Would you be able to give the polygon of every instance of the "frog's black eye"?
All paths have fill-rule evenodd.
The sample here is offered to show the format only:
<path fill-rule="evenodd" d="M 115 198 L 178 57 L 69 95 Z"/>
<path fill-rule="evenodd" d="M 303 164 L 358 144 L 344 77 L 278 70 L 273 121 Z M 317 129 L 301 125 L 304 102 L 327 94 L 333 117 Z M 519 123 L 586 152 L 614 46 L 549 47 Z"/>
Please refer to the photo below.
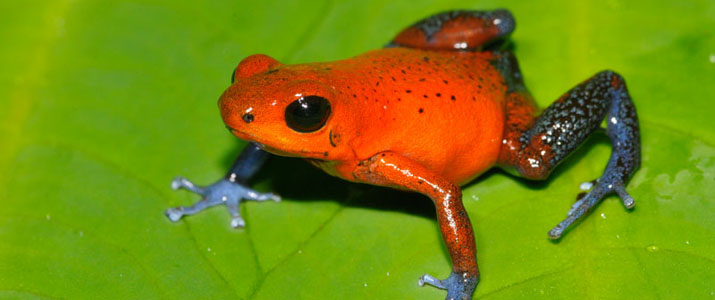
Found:
<path fill-rule="evenodd" d="M 328 100 L 319 96 L 307 96 L 297 99 L 289 105 L 287 107 L 285 111 L 285 121 L 290 128 L 298 132 L 304 133 L 317 131 L 324 126 L 331 112 L 330 104 Z"/>

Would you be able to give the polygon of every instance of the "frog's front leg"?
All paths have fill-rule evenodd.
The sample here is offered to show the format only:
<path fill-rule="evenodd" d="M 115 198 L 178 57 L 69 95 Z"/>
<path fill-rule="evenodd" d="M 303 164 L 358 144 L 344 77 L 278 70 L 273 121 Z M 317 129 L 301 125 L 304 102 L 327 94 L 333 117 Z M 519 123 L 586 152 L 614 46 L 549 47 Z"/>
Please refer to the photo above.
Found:
<path fill-rule="evenodd" d="M 632 208 L 635 204 L 634 200 L 625 190 L 625 184 L 640 164 L 640 145 L 639 126 L 635 108 L 626 87 L 624 79 L 613 71 L 603 71 L 575 87 L 550 106 L 535 120 L 527 114 L 534 112 L 527 106 L 519 105 L 530 101 L 520 101 L 519 97 L 531 97 L 527 94 L 517 91 L 510 95 L 507 105 L 507 125 L 499 160 L 501 164 L 515 167 L 517 172 L 527 178 L 544 179 L 554 167 L 581 144 L 591 133 L 600 128 L 601 123 L 605 117 L 607 125 L 607 133 L 613 146 L 613 151 L 603 174 L 590 189 L 588 193 L 574 204 L 567 214 L 567 218 L 549 232 L 550 238 L 559 238 L 565 229 L 582 216 L 609 193 L 617 193 L 627 208 Z"/>
<path fill-rule="evenodd" d="M 453 267 L 450 275 L 447 279 L 439 280 L 429 275 L 422 276 L 419 281 L 420 286 L 426 283 L 448 291 L 447 299 L 470 299 L 479 278 L 473 230 L 467 213 L 463 206 L 461 196 L 461 189 L 455 184 L 447 180 L 418 163 L 400 155 L 390 152 L 383 152 L 359 163 L 357 168 L 353 171 L 353 175 L 356 180 L 372 184 L 416 191 L 430 197 L 436 206 L 437 218 L 443 238 L 448 249 L 452 262 Z"/>
<path fill-rule="evenodd" d="M 176 222 L 180 220 L 183 216 L 195 214 L 207 208 L 221 204 L 225 204 L 232 217 L 231 224 L 233 228 L 245 227 L 245 222 L 240 215 L 239 210 L 239 205 L 242 200 L 247 200 L 262 201 L 269 200 L 280 201 L 280 197 L 271 193 L 260 193 L 245 186 L 246 181 L 252 177 L 260 168 L 264 163 L 270 154 L 259 147 L 254 143 L 249 143 L 244 149 L 234 163 L 231 169 L 225 177 L 211 185 L 203 187 L 195 185 L 190 181 L 182 177 L 177 177 L 173 180 L 171 185 L 173 189 L 178 189 L 182 188 L 198 194 L 202 196 L 201 200 L 189 207 L 178 207 L 167 209 L 165 213 L 170 220 Z"/>
<path fill-rule="evenodd" d="M 501 46 L 515 28 L 515 22 L 513 16 L 508 10 L 502 10 L 486 11 L 456 10 L 436 14 L 421 20 L 400 32 L 386 47 L 404 47 L 431 50 L 455 50 L 460 51 L 467 50 L 472 51 L 481 49 L 486 46 Z"/>

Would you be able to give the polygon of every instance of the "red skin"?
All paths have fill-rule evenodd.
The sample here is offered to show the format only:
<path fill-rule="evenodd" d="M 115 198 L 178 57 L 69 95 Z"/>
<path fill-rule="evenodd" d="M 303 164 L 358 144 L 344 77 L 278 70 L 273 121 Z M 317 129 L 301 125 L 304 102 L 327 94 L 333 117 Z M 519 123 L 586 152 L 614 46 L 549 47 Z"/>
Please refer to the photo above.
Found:
<path fill-rule="evenodd" d="M 292 65 L 284 65 L 264 55 L 254 55 L 241 62 L 236 71 L 236 82 L 223 94 L 219 103 L 224 121 L 237 137 L 263 144 L 268 151 L 280 155 L 305 158 L 328 173 L 346 180 L 415 191 L 427 195 L 436 203 L 442 233 L 452 258 L 454 271 L 477 275 L 476 252 L 471 224 L 461 202 L 461 192 L 458 185 L 466 183 L 497 163 L 499 159 L 505 125 L 505 100 L 507 87 L 501 74 L 489 63 L 494 54 L 487 52 L 428 51 L 404 48 L 385 48 L 341 61 Z M 298 133 L 287 127 L 284 119 L 285 107 L 299 97 L 310 95 L 322 96 L 330 101 L 332 112 L 324 128 L 310 133 Z M 533 118 L 534 102 L 520 102 L 519 111 L 530 115 L 519 119 L 529 123 Z M 254 115 L 253 122 L 247 123 L 241 118 L 246 111 Z"/>
<path fill-rule="evenodd" d="M 241 79 L 247 71 L 262 70 L 256 66 L 267 66 L 266 61 L 274 61 L 271 72 L 262 72 L 236 82 L 221 98 L 220 106 L 225 123 L 234 129 L 238 137 L 259 142 L 282 155 L 317 159 L 331 164 L 321 163 L 329 173 L 354 182 L 352 171 L 359 162 L 383 151 L 389 151 L 401 154 L 437 173 L 449 181 L 460 184 L 466 183 L 496 163 L 500 150 L 505 117 L 504 110 L 505 87 L 501 75 L 488 63 L 493 54 L 486 52 L 441 52 L 399 48 L 389 48 L 372 51 L 353 58 L 332 62 L 295 65 L 282 65 L 263 55 L 257 55 L 246 58 L 237 69 L 236 79 Z M 295 94 L 323 96 L 331 101 L 332 114 L 325 127 L 313 133 L 296 133 L 286 126 L 283 117 L 285 107 L 297 98 Z M 253 107 L 254 122 L 247 124 L 241 119 L 243 112 Z"/>
<path fill-rule="evenodd" d="M 397 35 L 392 42 L 406 47 L 435 50 L 454 49 L 465 49 L 477 47 L 485 44 L 499 37 L 500 33 L 498 27 L 494 25 L 492 19 L 462 16 L 444 21 L 439 31 L 435 32 L 432 36 L 428 38 L 423 30 L 415 26 L 408 27 Z M 460 45 L 455 45 L 455 43 L 460 43 Z"/>

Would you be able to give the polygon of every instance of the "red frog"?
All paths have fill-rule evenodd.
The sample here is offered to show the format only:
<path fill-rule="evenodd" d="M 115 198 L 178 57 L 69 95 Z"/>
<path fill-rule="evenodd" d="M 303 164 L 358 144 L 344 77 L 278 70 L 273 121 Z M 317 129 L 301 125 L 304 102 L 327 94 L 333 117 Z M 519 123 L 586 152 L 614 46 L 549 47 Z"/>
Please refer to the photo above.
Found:
<path fill-rule="evenodd" d="M 639 127 L 635 109 L 621 76 L 611 71 L 600 72 L 573 88 L 544 110 L 539 110 L 524 84 L 516 59 L 504 46 L 516 24 L 507 10 L 489 11 L 450 11 L 429 17 L 400 32 L 386 47 L 341 61 L 289 65 L 283 64 L 266 55 L 249 56 L 239 63 L 233 75 L 232 83 L 219 99 L 219 107 L 226 126 L 234 135 L 249 142 L 225 177 L 212 185 L 200 187 L 178 176 L 172 184 L 173 188 L 184 188 L 202 195 L 202 200 L 189 207 L 167 209 L 167 216 L 173 221 L 215 205 L 225 204 L 231 214 L 233 228 L 245 226 L 238 209 L 241 200 L 281 200 L 276 194 L 256 192 L 245 185 L 271 154 L 303 158 L 328 173 L 346 180 L 417 192 L 428 196 L 434 203 L 441 232 L 452 261 L 452 274 L 443 281 L 424 274 L 418 282 L 447 290 L 447 299 L 470 299 L 479 279 L 472 224 L 463 205 L 460 187 L 490 168 L 497 166 L 529 179 L 545 179 L 553 169 L 606 120 L 608 135 L 613 143 L 613 152 L 602 176 L 587 186 L 588 190 L 569 210 L 567 218 L 549 232 L 550 238 L 559 238 L 562 232 L 608 194 L 617 193 L 627 208 L 634 207 L 634 199 L 625 192 L 625 184 L 640 164 Z"/>

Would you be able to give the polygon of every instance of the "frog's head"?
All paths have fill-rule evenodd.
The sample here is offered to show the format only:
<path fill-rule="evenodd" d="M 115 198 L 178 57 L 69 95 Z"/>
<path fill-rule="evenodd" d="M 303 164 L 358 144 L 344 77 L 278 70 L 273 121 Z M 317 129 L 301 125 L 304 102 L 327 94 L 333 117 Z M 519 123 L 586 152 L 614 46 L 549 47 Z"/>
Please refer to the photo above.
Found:
<path fill-rule="evenodd" d="M 224 123 L 233 134 L 242 139 L 259 143 L 268 151 L 278 155 L 310 158 L 324 160 L 335 160 L 346 151 L 340 142 L 340 130 L 336 128 L 336 116 L 343 112 L 334 105 L 339 100 L 334 88 L 321 82 L 321 78 L 325 76 L 309 65 L 284 65 L 269 56 L 259 54 L 247 57 L 239 63 L 233 75 L 233 83 L 220 97 L 219 106 Z"/>

